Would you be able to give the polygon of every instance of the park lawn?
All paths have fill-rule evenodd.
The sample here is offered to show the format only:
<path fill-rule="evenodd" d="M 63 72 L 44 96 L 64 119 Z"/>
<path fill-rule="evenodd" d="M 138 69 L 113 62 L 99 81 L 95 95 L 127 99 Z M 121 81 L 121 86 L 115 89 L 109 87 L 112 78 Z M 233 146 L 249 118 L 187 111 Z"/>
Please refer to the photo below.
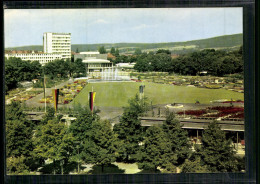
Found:
<path fill-rule="evenodd" d="M 207 104 L 211 103 L 210 101 L 223 99 L 234 100 L 244 100 L 244 94 L 236 92 L 223 89 L 210 89 L 193 87 L 183 86 L 178 86 L 166 84 L 161 84 L 149 82 L 142 83 L 136 82 L 106 82 L 102 83 L 91 83 L 86 86 L 76 97 L 72 103 L 79 103 L 84 106 L 88 104 L 88 95 L 92 88 L 97 92 L 95 99 L 95 106 L 114 107 L 120 107 L 127 106 L 128 99 L 134 97 L 139 91 L 139 86 L 143 84 L 145 85 L 144 93 L 147 98 L 150 104 L 151 100 L 153 105 L 159 104 L 180 103 L 195 103 L 197 100 L 201 103 Z"/>
<path fill-rule="evenodd" d="M 138 165 L 135 163 L 122 163 L 114 162 L 116 163 L 112 163 L 115 165 L 119 167 L 119 168 L 124 170 L 124 174 L 134 174 L 142 171 L 139 169 L 138 170 Z"/>

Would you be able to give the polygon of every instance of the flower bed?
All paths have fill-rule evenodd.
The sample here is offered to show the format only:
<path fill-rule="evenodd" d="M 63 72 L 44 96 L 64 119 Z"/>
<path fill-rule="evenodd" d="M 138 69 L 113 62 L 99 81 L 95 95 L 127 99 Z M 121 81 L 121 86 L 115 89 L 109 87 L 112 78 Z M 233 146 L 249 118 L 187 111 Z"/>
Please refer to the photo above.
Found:
<path fill-rule="evenodd" d="M 244 108 L 242 107 L 234 107 L 230 106 L 228 107 L 222 106 L 219 106 L 215 107 L 210 107 L 206 109 L 196 110 L 190 110 L 186 111 L 178 112 L 178 115 L 187 115 L 199 117 L 209 117 L 215 118 L 224 117 L 228 116 L 228 118 L 238 118 L 243 119 L 244 117 Z"/>
<path fill-rule="evenodd" d="M 232 118 L 238 118 L 243 119 L 244 117 L 244 112 L 240 112 L 242 113 L 235 114 L 229 117 Z"/>
<path fill-rule="evenodd" d="M 189 111 L 185 111 L 185 115 L 191 115 L 199 117 L 200 116 L 206 113 L 206 110 L 187 110 Z M 184 111 L 180 112 L 177 113 L 180 115 L 184 115 Z"/>
<path fill-rule="evenodd" d="M 86 86 L 87 82 L 84 80 L 78 80 L 76 81 L 75 81 L 71 84 L 69 84 L 65 85 L 61 90 L 60 88 L 60 93 L 63 94 L 64 98 L 61 98 L 60 100 L 62 104 L 67 104 L 71 102 L 82 89 Z"/>

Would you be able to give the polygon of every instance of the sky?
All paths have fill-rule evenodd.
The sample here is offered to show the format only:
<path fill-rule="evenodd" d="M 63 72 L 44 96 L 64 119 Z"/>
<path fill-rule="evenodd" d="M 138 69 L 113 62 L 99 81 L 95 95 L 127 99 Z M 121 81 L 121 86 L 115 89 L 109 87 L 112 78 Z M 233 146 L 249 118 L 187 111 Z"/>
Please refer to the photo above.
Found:
<path fill-rule="evenodd" d="M 71 33 L 71 44 L 120 43 L 124 42 L 139 43 L 150 43 L 173 42 L 177 42 L 194 40 L 213 37 L 217 36 L 235 34 L 243 32 L 243 12 L 242 8 L 149 8 L 127 9 L 113 9 L 4 9 L 4 31 L 5 47 L 13 47 L 31 45 L 42 45 L 43 32 Z"/>

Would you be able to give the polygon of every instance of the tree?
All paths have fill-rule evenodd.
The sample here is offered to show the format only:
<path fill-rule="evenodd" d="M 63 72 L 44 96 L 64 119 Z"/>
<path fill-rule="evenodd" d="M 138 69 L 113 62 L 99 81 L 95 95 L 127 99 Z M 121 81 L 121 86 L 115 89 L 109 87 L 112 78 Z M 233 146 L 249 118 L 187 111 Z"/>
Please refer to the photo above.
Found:
<path fill-rule="evenodd" d="M 137 157 L 138 163 L 138 167 L 139 169 L 150 170 L 156 172 L 158 167 L 163 165 L 165 159 L 166 153 L 170 152 L 170 146 L 167 138 L 165 133 L 163 131 L 159 126 L 152 126 L 147 129 L 146 134 L 139 152 L 138 153 Z"/>
<path fill-rule="evenodd" d="M 159 49 L 156 53 L 156 54 L 163 53 L 171 55 L 171 52 L 169 50 L 163 49 Z"/>
<path fill-rule="evenodd" d="M 98 50 L 100 54 L 104 54 L 107 53 L 105 48 L 106 47 L 102 46 L 101 47 L 100 46 Z"/>
<path fill-rule="evenodd" d="M 143 53 L 142 52 L 140 48 L 136 48 L 134 53 L 135 55 L 139 55 Z"/>
<path fill-rule="evenodd" d="M 110 53 L 115 56 L 116 51 L 114 47 L 111 47 Z"/>
<path fill-rule="evenodd" d="M 92 124 L 94 121 L 98 121 L 100 118 L 94 111 L 93 115 L 92 112 L 87 108 L 80 108 L 79 111 L 78 115 L 76 117 L 77 119 L 71 124 L 69 128 L 69 132 L 71 132 L 75 138 L 75 141 L 81 142 L 84 144 L 85 141 L 87 141 L 91 134 L 91 128 Z"/>
<path fill-rule="evenodd" d="M 153 69 L 152 65 L 151 64 L 151 60 L 155 59 L 154 58 L 153 55 L 148 55 L 147 57 L 143 59 L 140 57 L 138 57 L 135 65 L 134 68 L 136 70 L 139 72 L 141 72 L 152 71 Z"/>
<path fill-rule="evenodd" d="M 45 74 L 49 75 L 51 79 L 53 79 L 59 77 L 64 78 L 68 78 L 68 77 L 71 72 L 71 61 L 69 60 L 64 61 L 63 59 L 59 59 L 51 62 L 47 63 L 43 66 L 45 73 Z"/>
<path fill-rule="evenodd" d="M 166 121 L 163 122 L 163 130 L 166 134 L 167 135 L 169 144 L 170 152 L 166 153 L 164 166 L 166 169 L 170 166 L 169 163 L 173 165 L 178 166 L 182 164 L 185 160 L 185 159 L 189 157 L 191 153 L 190 148 L 191 146 L 188 139 L 188 134 L 186 130 L 182 129 L 182 126 L 181 126 L 179 121 L 175 118 L 173 113 L 170 113 L 168 117 L 167 115 Z"/>
<path fill-rule="evenodd" d="M 32 138 L 32 126 L 30 121 L 26 120 L 26 119 L 20 104 L 21 103 L 12 101 L 11 105 L 6 106 L 6 151 L 7 157 L 19 157 L 23 155 L 24 156 L 30 156 L 30 152 L 33 150 L 31 138 Z"/>
<path fill-rule="evenodd" d="M 117 48 L 116 47 L 115 54 L 114 56 L 118 57 L 119 55 L 119 49 Z"/>
<path fill-rule="evenodd" d="M 15 157 L 8 157 L 6 160 L 6 162 L 7 166 L 6 164 L 7 173 L 10 174 L 29 174 L 30 170 L 28 166 L 24 163 L 26 163 L 26 157 L 22 155 L 23 156 Z"/>
<path fill-rule="evenodd" d="M 149 51 L 148 55 L 154 55 L 154 52 L 153 51 Z"/>
<path fill-rule="evenodd" d="M 27 81 L 31 81 L 31 80 L 36 78 L 40 78 L 40 74 L 42 69 L 42 67 L 38 61 L 32 61 L 34 62 L 28 61 L 24 61 L 19 58 L 12 57 L 8 59 L 5 59 L 5 82 L 6 86 L 5 88 L 6 92 L 9 90 L 17 87 L 19 82 L 27 80 Z"/>
<path fill-rule="evenodd" d="M 136 154 L 139 149 L 139 144 L 142 140 L 142 132 L 141 123 L 139 119 L 138 121 L 138 115 L 134 112 L 129 111 L 125 111 L 120 119 L 120 123 L 115 125 L 114 126 L 114 131 L 118 136 L 119 139 L 123 141 L 123 143 L 119 149 L 119 153 L 121 153 L 118 158 L 126 162 L 130 162 L 135 160 L 135 158 Z"/>
<path fill-rule="evenodd" d="M 46 112 L 41 121 L 42 124 L 47 124 L 49 120 L 53 120 L 55 117 L 55 109 L 52 107 L 47 107 Z"/>
<path fill-rule="evenodd" d="M 92 161 L 92 160 L 89 154 L 86 158 L 86 154 L 90 152 L 84 148 L 90 143 L 90 138 L 92 134 L 92 126 L 93 122 L 97 121 L 100 119 L 98 115 L 94 112 L 93 115 L 90 110 L 91 109 L 85 108 L 80 108 L 79 111 L 78 115 L 75 117 L 77 118 L 76 121 L 72 122 L 69 128 L 69 132 L 72 133 L 72 134 L 74 138 L 74 147 L 78 146 L 76 147 L 79 149 L 74 149 L 73 153 L 73 157 L 77 159 L 79 162 L 79 158 L 80 160 L 84 160 L 88 162 Z"/>
<path fill-rule="evenodd" d="M 217 76 L 222 76 L 226 74 L 235 73 L 242 73 L 243 71 L 243 60 L 241 52 L 242 52 L 241 49 L 237 51 L 227 52 L 228 51 L 209 49 L 205 49 L 201 51 L 197 51 L 189 54 L 186 54 L 172 60 L 172 64 L 170 66 L 170 72 L 174 72 L 179 73 L 185 75 L 195 75 L 202 71 L 207 71 L 209 74 Z"/>
<path fill-rule="evenodd" d="M 11 105 L 6 106 L 6 114 L 5 118 L 6 122 L 6 143 L 7 171 L 10 173 L 16 173 L 14 174 L 23 173 L 28 173 L 31 168 L 30 167 L 30 162 L 32 159 L 33 144 L 32 143 L 32 134 L 33 136 L 32 127 L 33 127 L 30 121 L 26 120 L 25 115 L 23 111 L 19 102 L 16 102 L 12 101 Z"/>
<path fill-rule="evenodd" d="M 73 73 L 77 76 L 75 77 L 85 76 L 86 74 L 85 64 L 82 62 L 82 59 L 78 59 L 74 62 L 74 66 Z"/>
<path fill-rule="evenodd" d="M 154 71 L 156 71 L 167 72 L 169 67 L 170 67 L 171 63 L 172 60 L 170 55 L 163 53 L 159 53 L 153 56 L 155 57 L 151 60 L 151 64 Z"/>
<path fill-rule="evenodd" d="M 27 127 L 26 126 L 21 120 L 6 120 L 6 145 L 7 157 L 12 157 L 10 156 L 18 157 L 22 155 L 26 156 L 30 156 L 30 153 L 32 150 L 33 149 L 32 144 L 31 137 L 32 139 L 32 132 L 31 128 Z"/>
<path fill-rule="evenodd" d="M 58 122 L 57 119 L 52 119 L 54 120 L 49 120 L 47 124 L 45 125 L 41 125 L 39 129 L 36 130 L 34 141 L 35 147 L 34 151 L 36 155 L 37 155 L 44 158 L 44 159 L 48 159 L 52 160 L 54 164 L 54 169 L 53 167 L 54 174 L 56 173 L 55 162 L 58 160 L 68 160 L 71 155 L 72 155 L 74 138 L 73 138 L 72 134 L 68 132 L 68 129 L 65 124 L 61 123 Z"/>
<path fill-rule="evenodd" d="M 146 112 L 149 108 L 149 106 L 147 102 L 147 98 L 146 97 L 141 99 L 139 97 L 137 93 L 134 97 L 129 100 L 128 99 L 128 104 L 130 104 L 126 107 L 124 107 L 124 112 L 132 112 L 136 114 L 137 116 L 141 116 L 145 114 L 143 113 Z"/>
<path fill-rule="evenodd" d="M 204 130 L 202 137 L 202 143 L 201 147 L 197 147 L 196 149 L 201 158 L 201 159 L 211 172 L 231 172 L 238 171 L 237 167 L 238 163 L 235 157 L 235 152 L 233 146 L 231 145 L 232 141 L 226 139 L 225 132 L 221 130 L 219 126 L 215 120 L 208 125 L 207 129 Z"/>
<path fill-rule="evenodd" d="M 117 139 L 113 131 L 112 132 L 112 127 L 109 121 L 94 121 L 91 127 L 91 134 L 88 142 L 84 144 L 84 149 L 83 156 L 84 160 L 88 163 L 99 164 L 102 166 L 102 173 L 104 170 L 104 166 L 113 162 L 116 161 L 116 149 L 117 151 L 116 145 Z"/>
<path fill-rule="evenodd" d="M 183 165 L 182 164 L 182 168 L 181 172 L 186 173 L 206 173 L 210 171 L 208 169 L 207 166 L 203 165 L 202 161 L 201 161 L 200 157 L 195 156 L 193 159 L 186 159 Z"/>
<path fill-rule="evenodd" d="M 114 131 L 118 136 L 118 137 L 123 143 L 119 149 L 120 154 L 119 158 L 126 162 L 134 161 L 136 157 L 137 152 L 139 149 L 139 144 L 143 139 L 142 132 L 143 132 L 140 121 L 137 117 L 143 114 L 148 106 L 146 102 L 145 103 L 145 99 L 141 100 L 137 97 L 139 96 L 137 94 L 134 98 L 129 100 L 129 106 L 125 108 L 124 107 L 124 112 L 121 118 L 120 119 L 120 123 L 116 124 L 114 127 Z"/>

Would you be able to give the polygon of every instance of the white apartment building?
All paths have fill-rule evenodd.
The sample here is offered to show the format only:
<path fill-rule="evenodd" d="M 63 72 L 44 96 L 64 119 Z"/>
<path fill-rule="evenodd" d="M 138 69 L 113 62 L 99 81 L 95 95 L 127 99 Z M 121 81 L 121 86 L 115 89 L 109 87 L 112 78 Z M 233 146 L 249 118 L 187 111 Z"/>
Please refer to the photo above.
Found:
<path fill-rule="evenodd" d="M 49 62 L 53 61 L 57 59 L 71 59 L 71 33 L 57 33 L 46 32 L 43 36 L 43 47 L 44 53 L 33 53 L 35 52 L 29 53 L 11 53 L 5 54 L 5 56 L 8 60 L 9 57 L 15 57 L 20 58 L 23 60 L 38 61 L 41 63 L 40 64 L 44 65 Z"/>
<path fill-rule="evenodd" d="M 53 61 L 57 59 L 62 59 L 62 56 L 59 54 L 40 53 L 17 53 L 13 54 L 5 54 L 5 56 L 8 60 L 9 57 L 13 57 L 20 58 L 25 61 L 29 60 L 32 61 L 39 61 L 41 65 L 44 65 L 49 62 Z"/>
<path fill-rule="evenodd" d="M 71 57 L 71 33 L 57 33 L 45 32 L 43 36 L 43 49 L 44 53 L 61 54 L 62 59 L 70 59 Z"/>

